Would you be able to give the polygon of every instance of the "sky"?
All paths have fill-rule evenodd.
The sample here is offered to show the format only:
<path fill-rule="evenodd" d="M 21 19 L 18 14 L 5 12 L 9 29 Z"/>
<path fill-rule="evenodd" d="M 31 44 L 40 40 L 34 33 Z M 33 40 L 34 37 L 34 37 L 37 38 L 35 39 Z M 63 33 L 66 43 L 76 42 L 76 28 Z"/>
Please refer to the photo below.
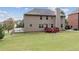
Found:
<path fill-rule="evenodd" d="M 13 20 L 22 20 L 23 19 L 23 15 L 35 7 L 0 7 L 0 22 L 1 22 L 7 19 L 8 18 L 12 17 L 13 18 L 15 19 Z M 76 8 L 74 7 L 61 7 L 60 9 L 64 11 L 66 15 L 66 16 L 72 12 L 76 10 Z M 52 7 L 37 7 L 40 8 L 48 8 L 54 10 L 55 10 L 55 6 L 54 8 Z"/>

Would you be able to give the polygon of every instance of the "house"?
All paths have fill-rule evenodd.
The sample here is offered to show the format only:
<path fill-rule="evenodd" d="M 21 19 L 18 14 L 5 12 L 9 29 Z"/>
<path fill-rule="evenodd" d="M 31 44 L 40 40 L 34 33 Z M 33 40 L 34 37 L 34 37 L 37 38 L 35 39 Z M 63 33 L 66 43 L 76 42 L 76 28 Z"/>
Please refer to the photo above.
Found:
<path fill-rule="evenodd" d="M 25 14 L 24 15 L 24 20 L 23 18 L 24 22 L 24 31 L 26 32 L 33 31 L 31 32 L 36 31 L 44 31 L 44 28 L 47 27 L 51 28 L 56 27 L 57 27 L 61 30 L 64 30 L 65 28 L 65 16 L 64 12 L 59 9 L 61 8 L 56 8 L 56 11 L 53 11 L 49 9 L 45 9 L 35 8 L 33 9 L 27 13 Z"/>
<path fill-rule="evenodd" d="M 68 25 L 73 29 L 79 29 L 79 10 L 78 7 L 76 11 L 69 14 L 68 17 Z"/>
<path fill-rule="evenodd" d="M 71 13 L 73 14 L 69 14 L 68 17 L 68 25 L 73 29 L 79 29 L 79 13 Z"/>

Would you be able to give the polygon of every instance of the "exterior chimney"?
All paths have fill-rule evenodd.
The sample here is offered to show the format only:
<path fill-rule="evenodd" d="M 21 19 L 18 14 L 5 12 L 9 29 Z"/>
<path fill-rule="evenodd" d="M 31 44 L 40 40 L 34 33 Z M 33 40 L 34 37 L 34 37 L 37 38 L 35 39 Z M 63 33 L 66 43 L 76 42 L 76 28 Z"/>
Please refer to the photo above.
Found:
<path fill-rule="evenodd" d="M 61 17 L 60 16 L 61 12 L 60 8 L 56 8 L 56 20 L 55 27 L 56 27 L 60 28 L 58 29 L 61 30 Z"/>

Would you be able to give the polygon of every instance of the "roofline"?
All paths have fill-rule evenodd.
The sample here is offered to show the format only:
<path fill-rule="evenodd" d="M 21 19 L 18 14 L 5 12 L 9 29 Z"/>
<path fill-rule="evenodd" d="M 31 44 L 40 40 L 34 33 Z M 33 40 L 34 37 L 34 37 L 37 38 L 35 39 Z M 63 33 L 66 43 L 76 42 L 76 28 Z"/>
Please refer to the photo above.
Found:
<path fill-rule="evenodd" d="M 72 13 L 67 16 L 69 16 L 75 14 L 79 14 L 79 12 L 74 12 L 76 13 Z"/>
<path fill-rule="evenodd" d="M 57 16 L 55 15 L 45 15 L 33 14 L 24 14 L 24 16 Z M 65 15 L 61 15 L 64 16 L 65 18 Z"/>

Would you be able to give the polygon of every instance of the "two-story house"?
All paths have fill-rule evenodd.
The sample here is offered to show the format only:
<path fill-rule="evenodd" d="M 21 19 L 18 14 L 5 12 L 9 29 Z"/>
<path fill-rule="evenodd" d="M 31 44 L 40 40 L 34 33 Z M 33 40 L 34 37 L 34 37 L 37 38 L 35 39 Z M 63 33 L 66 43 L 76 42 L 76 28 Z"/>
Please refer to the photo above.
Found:
<path fill-rule="evenodd" d="M 36 31 L 44 31 L 44 29 L 46 26 L 50 28 L 57 27 L 61 30 L 64 30 L 65 28 L 65 16 L 63 12 L 64 11 L 62 11 L 58 8 L 57 7 L 56 11 L 53 11 L 49 9 L 44 9 L 34 8 L 34 9 L 30 11 L 25 14 L 24 15 L 24 20 L 23 18 L 24 22 L 24 31 L 26 32 L 33 31 L 31 32 Z"/>

